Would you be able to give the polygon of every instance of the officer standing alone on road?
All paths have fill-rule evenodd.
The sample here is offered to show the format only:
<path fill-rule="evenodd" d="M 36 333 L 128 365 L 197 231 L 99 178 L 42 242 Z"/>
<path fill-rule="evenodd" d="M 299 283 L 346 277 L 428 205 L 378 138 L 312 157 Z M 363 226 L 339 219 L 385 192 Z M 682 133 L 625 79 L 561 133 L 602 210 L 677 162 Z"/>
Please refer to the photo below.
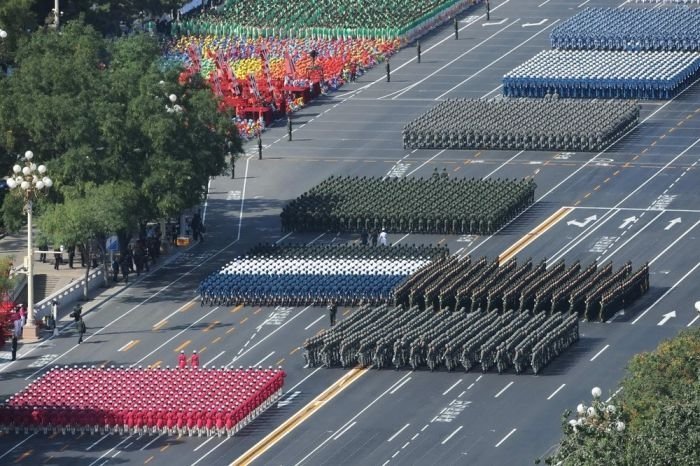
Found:
<path fill-rule="evenodd" d="M 329 313 L 330 325 L 332 327 L 335 325 L 336 321 L 337 310 L 337 306 L 335 302 L 331 301 L 328 305 L 327 308 Z"/>
<path fill-rule="evenodd" d="M 57 325 L 58 317 L 58 301 L 54 299 L 53 301 L 52 299 L 51 311 L 52 319 L 53 331 L 53 335 L 56 336 L 58 335 L 58 329 Z"/>
<path fill-rule="evenodd" d="M 490 5 L 489 0 L 487 0 L 486 3 L 487 17 L 487 21 L 490 20 Z"/>
<path fill-rule="evenodd" d="M 77 323 L 78 327 L 79 337 L 78 344 L 82 343 L 84 334 L 85 334 L 87 329 L 83 319 L 81 315 Z"/>
<path fill-rule="evenodd" d="M 386 78 L 387 82 L 390 82 L 390 62 L 388 58 L 387 57 L 385 68 L 386 66 Z"/>
<path fill-rule="evenodd" d="M 261 132 L 259 132 L 258 135 L 258 150 L 259 160 L 262 160 L 262 147 Z"/>
<path fill-rule="evenodd" d="M 417 63 L 421 64 L 421 48 L 420 41 L 417 41 L 416 45 L 417 57 Z"/>
<path fill-rule="evenodd" d="M 287 116 L 287 127 L 288 137 L 288 141 L 292 142 L 292 123 L 291 116 L 289 113 Z"/>
<path fill-rule="evenodd" d="M 457 17 L 455 15 L 454 22 L 454 26 L 455 40 L 458 40 L 459 25 Z"/>

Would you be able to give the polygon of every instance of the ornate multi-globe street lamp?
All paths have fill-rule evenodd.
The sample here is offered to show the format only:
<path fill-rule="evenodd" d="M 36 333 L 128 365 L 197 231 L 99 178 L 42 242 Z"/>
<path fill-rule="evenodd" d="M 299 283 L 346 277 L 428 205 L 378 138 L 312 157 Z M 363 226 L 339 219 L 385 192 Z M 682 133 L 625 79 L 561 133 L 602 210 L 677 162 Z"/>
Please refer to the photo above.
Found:
<path fill-rule="evenodd" d="M 33 260 L 32 222 L 33 204 L 36 199 L 42 195 L 52 186 L 53 182 L 46 174 L 46 165 L 38 165 L 33 161 L 34 155 L 32 151 L 26 151 L 24 155 L 24 167 L 16 163 L 13 167 L 13 172 L 7 181 L 7 185 L 13 192 L 18 193 L 24 199 L 24 207 L 27 217 L 27 248 L 28 252 L 26 261 L 28 313 L 26 323 L 22 337 L 27 341 L 36 341 L 39 337 L 35 322 L 34 305 Z"/>

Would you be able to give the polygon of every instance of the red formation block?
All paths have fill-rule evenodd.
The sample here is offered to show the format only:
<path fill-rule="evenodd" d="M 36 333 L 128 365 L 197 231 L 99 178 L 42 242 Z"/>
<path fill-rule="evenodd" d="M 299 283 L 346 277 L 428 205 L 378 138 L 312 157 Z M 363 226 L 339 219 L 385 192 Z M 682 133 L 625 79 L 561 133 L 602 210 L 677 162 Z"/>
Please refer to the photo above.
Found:
<path fill-rule="evenodd" d="M 70 432 L 135 433 L 205 435 L 233 435 L 275 402 L 281 396 L 285 374 L 282 370 L 266 369 L 142 369 L 61 367 L 51 371 L 0 405 L 0 428 L 7 430 Z"/>

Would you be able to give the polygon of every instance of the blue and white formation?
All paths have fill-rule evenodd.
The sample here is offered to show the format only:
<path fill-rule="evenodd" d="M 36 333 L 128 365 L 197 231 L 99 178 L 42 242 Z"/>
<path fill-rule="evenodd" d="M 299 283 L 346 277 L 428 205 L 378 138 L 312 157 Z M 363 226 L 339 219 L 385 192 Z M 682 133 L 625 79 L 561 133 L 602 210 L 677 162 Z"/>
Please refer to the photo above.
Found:
<path fill-rule="evenodd" d="M 541 52 L 534 57 L 505 75 L 503 79 L 503 94 L 512 97 L 543 97 L 550 93 L 563 97 L 586 98 L 625 98 L 648 99 L 668 99 L 678 94 L 698 76 L 700 68 L 700 52 L 644 52 L 548 50 Z"/>
<path fill-rule="evenodd" d="M 322 305 L 332 302 L 343 305 L 354 305 L 360 303 L 379 303 L 389 299 L 393 288 L 411 274 L 430 263 L 435 258 L 447 253 L 446 248 L 440 247 L 399 245 L 391 247 L 372 247 L 356 245 L 328 246 L 283 246 L 265 245 L 256 247 L 247 255 L 231 261 L 218 272 L 207 277 L 201 284 L 199 290 L 203 304 L 222 305 L 248 304 L 255 305 Z"/>
<path fill-rule="evenodd" d="M 550 35 L 551 47 L 559 49 L 578 49 L 646 51 L 700 51 L 700 9 L 684 8 L 673 8 L 648 9 L 640 8 L 588 8 L 565 21 L 553 29 Z"/>

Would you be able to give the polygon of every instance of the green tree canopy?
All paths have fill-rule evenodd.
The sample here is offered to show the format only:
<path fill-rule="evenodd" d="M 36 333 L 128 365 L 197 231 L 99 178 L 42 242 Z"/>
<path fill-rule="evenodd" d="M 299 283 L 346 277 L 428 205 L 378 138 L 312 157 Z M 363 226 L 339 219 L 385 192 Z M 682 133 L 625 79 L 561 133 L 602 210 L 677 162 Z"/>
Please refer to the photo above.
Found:
<path fill-rule="evenodd" d="M 234 153 L 242 149 L 231 115 L 217 111 L 217 102 L 203 82 L 196 77 L 183 86 L 177 83 L 179 70 L 164 70 L 159 67 L 160 50 L 155 40 L 146 35 L 137 35 L 112 41 L 106 40 L 90 26 L 81 21 L 66 23 L 60 35 L 51 30 L 41 29 L 17 50 L 17 71 L 0 81 L 0 166 L 8 171 L 15 159 L 11 156 L 32 149 L 39 161 L 45 163 L 54 182 L 50 201 L 59 202 L 64 198 L 86 195 L 88 185 L 100 186 L 111 182 L 132 189 L 137 200 L 129 215 L 139 224 L 175 215 L 203 199 L 209 177 L 223 173 L 226 166 L 226 140 L 234 140 Z M 178 98 L 174 104 L 169 100 L 170 95 Z"/>
<path fill-rule="evenodd" d="M 621 384 L 622 391 L 612 402 L 627 425 L 623 432 L 584 428 L 574 428 L 569 424 L 568 413 L 564 413 L 564 436 L 557 454 L 547 460 L 547 464 L 576 465 L 610 465 L 633 466 L 642 464 L 649 465 L 687 465 L 698 464 L 700 448 L 700 328 L 696 328 L 680 333 L 677 337 L 661 343 L 655 351 L 636 355 L 630 362 L 627 375 Z"/>

